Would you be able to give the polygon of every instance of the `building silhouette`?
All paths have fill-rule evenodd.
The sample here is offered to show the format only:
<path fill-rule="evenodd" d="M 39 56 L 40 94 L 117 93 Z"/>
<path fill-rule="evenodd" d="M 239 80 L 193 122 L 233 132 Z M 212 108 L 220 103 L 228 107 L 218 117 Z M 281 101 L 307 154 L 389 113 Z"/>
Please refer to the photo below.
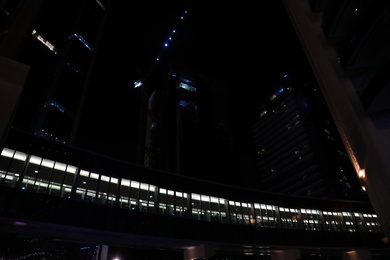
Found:
<path fill-rule="evenodd" d="M 4 1 L 2 5 L 3 11 L 1 54 L 6 57 L 28 65 L 30 69 L 18 110 L 13 125 L 35 135 L 40 135 L 58 142 L 69 143 L 74 142 L 76 129 L 86 94 L 89 79 L 94 63 L 94 59 L 102 31 L 104 20 L 104 6 L 90 1 L 49 3 L 45 0 L 29 4 L 24 1 Z"/>
<path fill-rule="evenodd" d="M 238 170 L 238 162 L 234 159 L 235 149 L 229 123 L 229 100 L 227 88 L 223 81 L 195 71 L 171 64 L 159 80 L 156 87 L 147 99 L 148 109 L 146 115 L 145 130 L 140 131 L 140 137 L 144 133 L 145 144 L 139 146 L 144 159 L 143 165 L 156 169 L 168 171 L 185 176 L 206 179 L 212 181 L 219 181 L 232 184 L 237 181 L 233 174 Z"/>
<path fill-rule="evenodd" d="M 367 2 L 352 1 L 348 2 L 326 1 L 283 1 L 303 47 L 317 81 L 323 94 L 341 137 L 349 157 L 360 181 L 367 191 L 368 196 L 380 218 L 384 230 L 389 230 L 390 208 L 385 201 L 389 197 L 388 166 L 387 154 L 388 150 L 387 142 L 388 138 L 387 130 L 388 104 L 387 99 L 388 81 L 384 74 L 388 67 L 389 57 L 389 47 L 386 43 L 389 17 L 389 6 L 387 2 L 377 1 Z"/>
<path fill-rule="evenodd" d="M 328 198 L 354 200 L 365 200 L 367 197 L 358 180 L 341 140 L 336 127 L 318 86 L 307 71 L 303 76 L 304 80 L 300 79 L 299 73 L 285 73 L 282 79 L 274 86 L 279 86 L 264 98 L 263 104 L 259 107 L 258 116 L 253 126 L 254 142 L 257 159 L 259 181 L 263 190 L 301 196 L 311 196 L 321 198 Z"/>
<path fill-rule="evenodd" d="M 378 202 L 373 202 L 369 184 L 365 183 L 371 203 L 364 201 L 326 200 L 265 192 L 220 183 L 237 184 L 235 178 L 229 179 L 223 174 L 236 169 L 223 161 L 234 160 L 235 152 L 226 118 L 224 91 L 224 83 L 200 72 L 175 65 L 158 67 L 153 75 L 148 74 L 140 78 L 141 87 L 135 86 L 138 126 L 130 157 L 133 163 L 101 154 L 101 150 L 91 151 L 78 134 L 87 92 L 91 82 L 110 4 L 109 1 L 32 1 L 2 1 L 2 37 L 0 41 L 1 67 L 2 89 L 5 109 L 2 118 L 1 188 L 2 236 L 5 245 L 2 253 L 4 257 L 33 257 L 39 254 L 65 259 L 83 255 L 91 259 L 107 259 L 114 256 L 116 250 L 127 251 L 129 257 L 153 256 L 157 259 L 244 258 L 248 249 L 253 259 L 279 259 L 287 256 L 294 259 L 308 259 L 326 257 L 358 259 L 384 259 L 390 255 L 386 214 Z M 345 137 L 341 134 L 350 159 L 355 162 Z M 16 252 L 27 241 L 32 250 Z M 326 93 L 318 77 L 319 72 L 314 69 L 322 91 Z M 345 191 L 346 182 L 336 191 Z M 299 147 L 298 153 L 305 153 L 304 147 Z M 285 2 L 288 10 L 297 11 Z M 351 193 L 360 189 L 354 184 Z M 262 139 L 256 139 L 257 150 Z M 300 96 L 298 89 L 293 92 L 296 97 Z M 254 133 L 258 134 L 262 130 L 259 126 Z M 209 130 L 206 140 L 202 134 Z M 205 129 L 212 122 L 213 127 Z M 213 97 L 204 101 L 205 96 Z"/>

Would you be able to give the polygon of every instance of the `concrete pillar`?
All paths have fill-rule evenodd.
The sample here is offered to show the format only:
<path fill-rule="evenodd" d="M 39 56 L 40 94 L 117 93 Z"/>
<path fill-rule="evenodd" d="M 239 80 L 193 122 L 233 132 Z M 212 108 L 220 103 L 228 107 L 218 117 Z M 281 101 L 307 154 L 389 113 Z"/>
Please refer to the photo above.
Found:
<path fill-rule="evenodd" d="M 203 244 L 201 245 L 195 246 L 188 249 L 184 251 L 184 258 L 182 259 L 187 260 L 198 259 L 212 257 L 213 255 L 213 248 L 209 246 Z"/>
<path fill-rule="evenodd" d="M 285 250 L 278 250 L 272 253 L 271 255 L 271 259 L 274 260 L 293 260 L 300 259 L 301 257 L 301 255 L 300 250 L 296 249 L 289 249 Z"/>
<path fill-rule="evenodd" d="M 99 245 L 97 251 L 95 259 L 98 260 L 107 260 L 108 258 L 108 247 L 109 249 L 108 245 Z"/>

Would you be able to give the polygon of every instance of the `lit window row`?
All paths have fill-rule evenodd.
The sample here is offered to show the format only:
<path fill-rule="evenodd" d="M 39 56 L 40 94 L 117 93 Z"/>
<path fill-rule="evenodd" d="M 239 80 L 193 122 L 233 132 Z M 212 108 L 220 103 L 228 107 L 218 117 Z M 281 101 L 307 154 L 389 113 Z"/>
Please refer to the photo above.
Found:
<path fill-rule="evenodd" d="M 93 172 L 70 165 L 6 148 L 4 148 L 0 157 L 0 186 L 4 186 L 72 199 L 118 207 L 129 210 L 135 210 L 148 213 L 190 218 L 195 220 L 257 226 L 261 227 L 312 230 L 319 230 L 353 232 L 382 232 L 376 215 L 356 212 L 336 211 L 323 211 L 318 209 L 278 207 L 274 205 L 227 200 L 229 199 L 184 191 L 172 190 L 152 184 L 115 176 Z"/>

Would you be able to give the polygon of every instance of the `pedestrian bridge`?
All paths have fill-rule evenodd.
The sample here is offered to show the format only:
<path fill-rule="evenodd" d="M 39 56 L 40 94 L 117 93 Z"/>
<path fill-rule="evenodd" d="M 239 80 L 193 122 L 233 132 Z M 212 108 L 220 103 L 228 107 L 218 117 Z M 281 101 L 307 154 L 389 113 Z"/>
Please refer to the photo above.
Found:
<path fill-rule="evenodd" d="M 252 255 L 285 259 L 284 253 L 292 259 L 304 259 L 303 256 L 322 254 L 348 256 L 352 259 L 370 259 L 375 256 L 390 256 L 389 241 L 381 229 L 379 219 L 368 202 L 328 200 L 287 196 L 204 181 L 146 168 L 67 146 L 60 145 L 37 138 L 15 133 L 9 135 L 0 157 L 0 206 L 2 234 L 18 236 L 41 236 L 64 241 L 81 241 L 111 246 L 136 247 L 183 251 L 183 259 L 203 259 L 219 255 Z"/>

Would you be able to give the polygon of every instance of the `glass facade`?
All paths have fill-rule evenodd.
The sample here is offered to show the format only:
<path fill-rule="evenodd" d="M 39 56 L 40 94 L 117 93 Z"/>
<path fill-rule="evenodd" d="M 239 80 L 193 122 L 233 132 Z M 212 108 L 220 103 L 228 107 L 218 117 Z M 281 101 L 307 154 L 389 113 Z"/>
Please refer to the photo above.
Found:
<path fill-rule="evenodd" d="M 194 220 L 244 225 L 250 225 L 271 228 L 298 229 L 313 231 L 371 232 L 382 232 L 377 216 L 373 212 L 337 211 L 331 211 L 314 208 L 291 207 L 289 208 L 268 203 L 233 200 L 226 198 L 193 192 L 189 190 L 173 190 L 156 183 L 149 183 L 118 175 L 113 176 L 108 173 L 97 173 L 80 167 L 7 148 L 3 148 L 0 159 L 0 168 L 1 186 L 24 190 L 93 203 L 97 203 L 129 210 L 185 218 L 190 218 Z"/>

